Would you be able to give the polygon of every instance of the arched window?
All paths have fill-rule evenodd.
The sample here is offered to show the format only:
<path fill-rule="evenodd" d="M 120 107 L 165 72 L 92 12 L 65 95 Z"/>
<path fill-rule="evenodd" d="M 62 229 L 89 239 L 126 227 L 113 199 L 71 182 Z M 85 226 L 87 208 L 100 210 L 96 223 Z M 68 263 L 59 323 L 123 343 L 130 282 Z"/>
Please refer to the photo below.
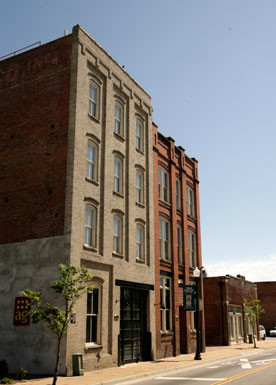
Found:
<path fill-rule="evenodd" d="M 87 153 L 86 172 L 86 177 L 91 180 L 96 181 L 98 180 L 98 147 L 93 141 L 89 140 L 88 139 L 87 149 Z"/>
<path fill-rule="evenodd" d="M 90 79 L 89 90 L 89 115 L 97 119 L 99 119 L 99 115 L 100 107 L 99 109 L 100 93 L 100 88 L 98 84 L 95 81 L 91 80 Z"/>
<path fill-rule="evenodd" d="M 170 234 L 170 224 L 167 219 L 163 218 L 165 217 L 160 216 L 159 219 L 159 252 L 160 258 L 165 260 L 169 260 L 171 259 L 171 255 Z"/>
<path fill-rule="evenodd" d="M 137 224 L 136 227 L 136 258 L 143 261 L 145 258 L 145 253 L 144 234 L 144 228 L 141 224 Z"/>
<path fill-rule="evenodd" d="M 144 202 L 144 174 L 142 170 L 138 170 L 137 168 L 136 173 L 136 202 L 139 203 L 143 204 Z"/>
<path fill-rule="evenodd" d="M 115 125 L 114 129 L 116 134 L 120 135 L 122 138 L 124 135 L 124 110 L 122 104 L 120 103 L 116 100 L 115 103 Z"/>
<path fill-rule="evenodd" d="M 113 190 L 114 192 L 122 194 L 123 192 L 123 161 L 117 156 L 115 156 L 114 159 L 114 177 Z"/>
<path fill-rule="evenodd" d="M 144 142 L 144 126 L 143 122 L 139 119 L 137 119 L 136 122 L 136 149 L 140 151 L 141 152 L 143 152 Z"/>
<path fill-rule="evenodd" d="M 96 248 L 96 233 L 97 213 L 97 208 L 92 205 L 86 205 L 85 212 L 85 236 L 84 243 L 86 246 Z"/>
<path fill-rule="evenodd" d="M 122 255 L 123 253 L 123 221 L 121 216 L 117 214 L 116 213 L 113 217 L 113 251 L 114 253 Z"/>
<path fill-rule="evenodd" d="M 188 185 L 186 187 L 186 196 L 187 210 L 187 214 L 192 217 L 195 217 L 195 207 L 194 192 L 193 188 Z"/>
<path fill-rule="evenodd" d="M 194 268 L 195 267 L 197 266 L 197 259 L 196 240 L 196 235 L 193 231 L 189 229 L 188 232 L 188 248 L 189 262 L 189 266 Z"/>
<path fill-rule="evenodd" d="M 100 339 L 100 335 L 101 305 L 102 289 L 100 285 L 93 283 L 93 291 L 87 293 L 87 300 L 86 323 L 86 345 L 94 345 L 92 344 L 98 345 L 101 343 Z"/>
<path fill-rule="evenodd" d="M 168 173 L 163 167 L 159 166 L 158 169 L 158 189 L 159 199 L 168 203 L 169 203 L 169 175 Z"/>

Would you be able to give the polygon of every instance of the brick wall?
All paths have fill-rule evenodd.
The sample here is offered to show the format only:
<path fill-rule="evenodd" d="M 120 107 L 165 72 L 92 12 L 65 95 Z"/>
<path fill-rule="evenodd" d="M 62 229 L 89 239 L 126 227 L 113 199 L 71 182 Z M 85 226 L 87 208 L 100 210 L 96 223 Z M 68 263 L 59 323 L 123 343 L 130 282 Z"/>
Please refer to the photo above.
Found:
<path fill-rule="evenodd" d="M 276 300 L 275 302 L 276 296 L 276 282 L 274 281 L 272 282 L 258 282 L 256 283 L 257 287 L 258 298 L 261 302 L 260 301 L 261 305 L 265 310 L 265 314 L 261 317 L 260 322 L 265 328 L 268 334 L 271 329 L 276 326 Z"/>
<path fill-rule="evenodd" d="M 64 233 L 64 222 L 66 175 L 67 142 L 70 78 L 71 35 L 55 41 L 6 60 L 0 62 L 0 165 L 1 169 L 0 178 L 0 244 L 20 242 L 30 239 L 60 235 Z"/>

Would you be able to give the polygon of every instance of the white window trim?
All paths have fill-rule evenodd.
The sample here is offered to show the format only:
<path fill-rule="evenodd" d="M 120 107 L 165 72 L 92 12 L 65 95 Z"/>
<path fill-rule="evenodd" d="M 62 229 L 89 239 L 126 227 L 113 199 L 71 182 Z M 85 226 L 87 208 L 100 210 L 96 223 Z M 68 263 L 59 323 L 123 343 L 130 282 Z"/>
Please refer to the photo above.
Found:
<path fill-rule="evenodd" d="M 159 166 L 158 169 L 158 193 L 159 199 L 163 201 L 164 202 L 168 203 L 170 202 L 169 185 L 169 174 L 163 167 Z M 166 186 L 163 182 L 164 178 L 164 175 L 167 182 L 167 184 Z M 166 198 L 167 196 L 167 200 Z"/>
<path fill-rule="evenodd" d="M 85 207 L 85 223 L 84 227 L 85 231 L 84 238 L 84 246 L 87 246 L 85 247 L 96 249 L 97 245 L 97 209 L 94 205 L 90 204 L 86 204 Z M 93 214 L 93 219 L 92 217 L 93 223 L 92 221 L 92 226 L 86 223 L 86 216 L 87 210 L 91 210 Z M 87 243 L 86 240 L 86 229 L 90 229 L 91 235 L 91 244 Z"/>
<path fill-rule="evenodd" d="M 187 210 L 187 214 L 192 217 L 195 218 L 195 193 L 193 188 L 188 185 L 186 185 L 186 198 Z"/>
<path fill-rule="evenodd" d="M 93 287 L 98 290 L 98 304 L 97 323 L 97 338 L 96 336 L 97 341 L 87 341 L 87 335 L 86 336 L 86 340 L 85 347 L 90 348 L 101 346 L 101 328 L 102 308 L 102 286 L 98 284 L 93 281 Z M 86 313 L 86 321 L 87 323 L 87 318 L 88 316 L 92 316 L 95 314 L 91 313 Z M 86 302 L 87 304 L 89 293 L 87 293 Z M 92 292 L 91 295 L 93 294 Z M 87 333 L 87 329 L 86 332 Z"/>
<path fill-rule="evenodd" d="M 118 214 L 114 214 L 113 217 L 113 246 L 112 244 L 113 253 L 119 255 L 123 255 L 123 220 L 122 216 Z M 114 234 L 114 223 L 115 219 L 119 221 L 119 234 L 120 235 Z M 114 244 L 114 240 L 116 236 L 118 238 L 118 242 L 119 250 L 113 250 L 115 249 Z"/>
<path fill-rule="evenodd" d="M 195 267 L 197 266 L 197 239 L 196 234 L 193 230 L 189 229 L 188 230 L 188 248 L 189 262 L 189 266 L 194 268 Z M 194 251 L 192 248 L 192 244 L 193 244 L 192 240 L 194 237 Z"/>
<path fill-rule="evenodd" d="M 118 135 L 123 138 L 124 136 L 124 106 L 117 100 L 115 100 L 114 113 L 114 131 L 116 135 Z M 116 106 L 120 108 L 121 110 L 121 120 L 117 119 L 116 114 Z M 117 132 L 116 127 L 116 122 L 119 122 L 119 126 L 120 128 L 119 132 Z"/>
<path fill-rule="evenodd" d="M 141 119 L 137 118 L 136 119 L 136 150 L 140 151 L 142 154 L 144 151 L 144 123 Z M 141 131 L 140 135 L 138 135 L 138 123 L 141 127 Z"/>
<path fill-rule="evenodd" d="M 145 261 L 145 229 L 143 225 L 139 223 L 136 226 L 136 259 L 140 261 Z M 137 230 L 140 229 L 141 229 L 142 240 L 140 243 L 137 239 Z M 138 245 L 141 245 L 141 257 L 139 257 L 137 251 Z"/>
<path fill-rule="evenodd" d="M 123 160 L 118 156 L 114 156 L 113 176 L 113 192 L 123 195 Z M 115 162 L 118 162 L 120 165 L 120 175 L 115 175 Z M 114 180 L 118 181 L 118 191 L 115 187 L 117 184 Z"/>
<path fill-rule="evenodd" d="M 166 260 L 167 261 L 171 261 L 171 237 L 170 230 L 171 232 L 170 223 L 165 217 L 161 216 L 159 218 L 159 249 L 160 259 Z M 168 226 L 168 238 L 169 239 L 165 240 L 165 227 L 166 223 Z M 165 242 L 169 243 L 168 244 L 168 258 L 166 258 L 165 253 Z"/>
<path fill-rule="evenodd" d="M 179 224 L 177 224 L 177 246 L 178 262 L 179 264 L 183 264 L 183 258 L 182 241 L 182 226 Z"/>
<path fill-rule="evenodd" d="M 90 77 L 89 86 L 89 105 L 88 112 L 89 116 L 90 116 L 97 120 L 100 120 L 100 100 L 101 90 L 99 84 L 92 79 Z M 90 97 L 90 87 L 93 86 L 97 91 L 97 95 L 96 100 Z M 95 105 L 95 113 L 92 113 L 92 111 L 90 107 L 91 105 Z"/>
<path fill-rule="evenodd" d="M 136 202 L 142 204 L 144 204 L 144 172 L 140 170 L 137 169 L 136 172 Z M 137 178 L 138 174 L 141 178 L 141 186 L 138 186 L 137 183 Z M 137 199 L 137 197 L 139 194 L 140 199 Z"/>
<path fill-rule="evenodd" d="M 98 146 L 93 140 L 89 139 L 88 138 L 87 146 L 86 165 L 86 178 L 95 182 L 99 181 L 98 180 L 98 155 L 99 151 Z M 88 147 L 91 146 L 95 151 L 95 160 L 94 164 L 89 158 L 88 160 Z M 88 169 L 89 167 L 93 168 L 94 166 L 94 178 L 92 178 L 89 176 Z"/>
<path fill-rule="evenodd" d="M 181 210 L 181 198 L 180 200 L 181 194 L 181 186 L 180 179 L 178 178 L 176 178 L 176 206 L 177 210 Z"/>

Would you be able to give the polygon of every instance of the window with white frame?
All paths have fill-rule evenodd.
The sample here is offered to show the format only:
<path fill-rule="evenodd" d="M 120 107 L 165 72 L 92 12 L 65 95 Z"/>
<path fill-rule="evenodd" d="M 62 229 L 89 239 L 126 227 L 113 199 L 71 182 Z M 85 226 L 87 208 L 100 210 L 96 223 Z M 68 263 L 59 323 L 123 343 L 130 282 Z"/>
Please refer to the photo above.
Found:
<path fill-rule="evenodd" d="M 144 202 L 144 176 L 142 171 L 140 170 L 136 170 L 136 202 L 139 203 L 143 204 Z"/>
<path fill-rule="evenodd" d="M 171 279 L 167 277 L 162 277 L 161 275 L 160 280 L 160 316 L 161 324 L 160 326 L 161 332 L 168 332 L 172 330 L 172 309 L 171 302 L 172 304 L 171 295 Z"/>
<path fill-rule="evenodd" d="M 85 212 L 85 237 L 84 244 L 87 246 L 91 247 L 96 248 L 96 233 L 97 213 L 97 208 L 92 205 L 86 205 Z"/>
<path fill-rule="evenodd" d="M 100 287 L 96 286 L 93 283 L 94 288 L 92 292 L 87 292 L 87 300 L 86 323 L 86 344 L 100 344 L 100 309 L 101 295 L 101 291 Z"/>
<path fill-rule="evenodd" d="M 89 89 L 89 115 L 93 116 L 95 118 L 99 119 L 99 105 L 100 89 L 99 87 L 94 81 L 90 80 Z"/>
<path fill-rule="evenodd" d="M 113 217 L 113 252 L 122 255 L 123 253 L 122 249 L 123 249 L 122 233 L 123 229 L 122 221 L 122 217 L 117 214 L 116 213 Z"/>
<path fill-rule="evenodd" d="M 144 259 L 144 228 L 141 224 L 137 224 L 136 227 L 136 258 L 143 261 Z"/>
<path fill-rule="evenodd" d="M 143 148 L 144 142 L 143 144 L 144 127 L 143 122 L 141 120 L 137 119 L 136 122 L 136 149 L 142 152 L 143 152 Z"/>
<path fill-rule="evenodd" d="M 118 156 L 114 157 L 114 176 L 113 191 L 122 194 L 123 192 L 123 184 L 122 180 L 123 176 L 123 163 L 122 161 Z"/>
<path fill-rule="evenodd" d="M 160 199 L 166 202 L 169 202 L 169 175 L 167 171 L 163 168 L 160 166 L 159 165 L 158 172 L 158 191 L 159 199 Z"/>
<path fill-rule="evenodd" d="M 160 258 L 165 260 L 169 260 L 171 259 L 170 244 L 170 224 L 167 219 L 163 217 L 159 217 L 159 252 Z"/>
<path fill-rule="evenodd" d="M 115 101 L 115 128 L 114 126 L 115 133 L 121 136 L 125 135 L 124 134 L 124 130 L 123 123 L 124 122 L 123 115 L 123 106 L 117 101 Z"/>
<path fill-rule="evenodd" d="M 179 210 L 181 210 L 181 203 L 180 196 L 181 198 L 180 187 L 180 181 L 177 177 L 176 179 L 176 208 Z"/>
<path fill-rule="evenodd" d="M 189 266 L 195 268 L 197 265 L 197 259 L 196 240 L 196 235 L 193 231 L 189 229 L 188 232 L 188 248 L 189 262 Z"/>
<path fill-rule="evenodd" d="M 187 214 L 192 217 L 195 217 L 195 206 L 194 195 L 194 191 L 188 184 L 186 187 L 186 196 L 187 210 Z"/>
<path fill-rule="evenodd" d="M 88 139 L 87 152 L 86 172 L 86 177 L 91 180 L 96 181 L 97 181 L 98 177 L 97 167 L 98 159 L 98 147 L 93 141 L 89 140 Z"/>
<path fill-rule="evenodd" d="M 181 264 L 183 263 L 182 248 L 182 228 L 180 224 L 178 224 L 177 227 L 177 251 L 178 259 L 178 263 Z"/>

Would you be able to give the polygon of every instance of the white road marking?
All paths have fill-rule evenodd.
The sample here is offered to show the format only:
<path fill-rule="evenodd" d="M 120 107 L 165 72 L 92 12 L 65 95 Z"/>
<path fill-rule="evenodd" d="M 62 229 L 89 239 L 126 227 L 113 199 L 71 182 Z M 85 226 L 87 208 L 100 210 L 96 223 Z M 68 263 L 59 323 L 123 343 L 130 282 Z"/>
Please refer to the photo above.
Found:
<path fill-rule="evenodd" d="M 240 359 L 240 362 L 242 369 L 251 369 L 252 367 L 249 362 L 248 359 Z"/>
<path fill-rule="evenodd" d="M 253 361 L 251 361 L 251 363 L 255 363 L 257 365 L 263 365 L 273 362 L 271 361 L 276 361 L 276 359 L 270 358 L 272 359 L 268 359 Z"/>
<path fill-rule="evenodd" d="M 219 365 L 215 366 L 211 366 L 206 368 L 212 369 L 215 368 L 219 368 Z"/>
<path fill-rule="evenodd" d="M 180 377 L 159 377 L 154 379 L 159 380 L 170 380 L 181 381 L 185 380 L 196 381 L 210 381 L 208 382 L 217 381 L 222 381 L 226 379 L 227 378 L 202 378 Z"/>

